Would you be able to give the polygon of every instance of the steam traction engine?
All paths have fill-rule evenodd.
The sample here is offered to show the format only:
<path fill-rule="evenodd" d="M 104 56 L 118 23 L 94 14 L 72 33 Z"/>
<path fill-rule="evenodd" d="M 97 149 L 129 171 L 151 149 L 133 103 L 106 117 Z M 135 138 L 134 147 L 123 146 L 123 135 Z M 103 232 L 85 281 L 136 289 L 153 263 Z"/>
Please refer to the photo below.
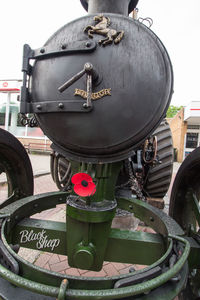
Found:
<path fill-rule="evenodd" d="M 23 63 L 23 85 L 21 91 L 21 111 L 22 115 L 33 113 L 44 133 L 52 140 L 54 152 L 52 174 L 56 174 L 55 169 L 56 155 L 68 162 L 61 181 L 69 180 L 67 191 L 62 191 L 33 196 L 33 177 L 30 162 L 25 151 L 19 142 L 11 134 L 0 131 L 1 151 L 1 172 L 7 173 L 9 198 L 0 205 L 1 236 L 0 245 L 0 299 L 6 299 L 77 299 L 174 299 L 177 295 L 182 299 L 197 299 L 199 295 L 199 234 L 200 212 L 198 203 L 200 151 L 196 149 L 185 161 L 181 167 L 174 184 L 170 204 L 170 217 L 163 212 L 147 203 L 146 198 L 152 177 L 147 174 L 155 174 L 154 194 L 161 196 L 167 188 L 171 173 L 171 148 L 162 148 L 156 139 L 159 127 L 167 126 L 163 120 L 170 102 L 173 89 L 173 79 L 172 68 L 168 54 L 162 43 L 152 31 L 138 21 L 128 17 L 128 13 L 136 7 L 138 0 L 81 0 L 82 4 L 89 14 L 66 25 L 53 34 L 42 48 L 33 51 L 28 44 L 24 46 Z M 43 269 L 31 264 L 16 253 L 22 247 L 67 255 L 70 267 L 96 271 L 100 271 L 104 261 L 149 265 L 138 272 L 132 269 L 130 273 L 112 277 L 79 277 L 62 274 Z M 111 228 L 111 224 L 118 208 L 133 214 L 147 225 L 155 230 L 156 234 Z M 66 223 L 37 220 L 29 217 L 34 214 L 53 207 L 60 203 L 66 203 Z M 164 168 L 159 169 L 160 158 L 156 154 L 160 151 L 159 155 L 163 159 L 169 157 Z M 156 164 L 157 172 L 147 166 Z"/>

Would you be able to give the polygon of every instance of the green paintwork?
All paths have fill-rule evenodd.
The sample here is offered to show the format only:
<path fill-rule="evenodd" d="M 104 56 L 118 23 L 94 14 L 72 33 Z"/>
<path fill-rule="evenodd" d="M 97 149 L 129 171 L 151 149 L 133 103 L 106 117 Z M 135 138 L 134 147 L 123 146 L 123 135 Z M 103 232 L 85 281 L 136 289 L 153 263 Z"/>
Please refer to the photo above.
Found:
<path fill-rule="evenodd" d="M 115 214 L 116 204 L 114 192 L 117 178 L 121 165 L 121 163 L 98 165 L 85 164 L 81 163 L 78 168 L 81 172 L 88 172 L 93 178 L 96 184 L 96 190 L 95 194 L 85 201 L 84 199 L 79 199 L 71 197 L 67 202 L 66 222 L 67 228 L 66 236 L 67 238 L 67 244 L 68 262 L 71 267 L 96 271 L 101 271 L 103 263 L 111 226 L 112 220 Z M 77 164 L 72 164 L 72 173 L 77 172 Z"/>
<path fill-rule="evenodd" d="M 167 237 L 169 232 L 170 233 L 176 235 L 184 235 L 184 232 L 180 226 L 171 218 L 163 212 L 157 208 L 152 206 L 146 202 L 144 202 L 134 198 L 124 198 L 123 193 L 118 195 L 117 195 L 116 199 L 119 208 L 126 210 L 130 212 L 134 213 L 134 215 L 145 222 L 145 224 L 152 228 L 157 232 L 161 234 L 165 237 Z"/>
<path fill-rule="evenodd" d="M 68 261 L 69 265 L 75 267 L 82 268 L 81 264 L 77 265 L 77 260 L 75 261 L 74 259 L 77 252 L 77 247 L 80 247 L 80 244 L 90 247 L 92 243 L 94 251 L 90 254 L 93 256 L 93 264 L 84 269 L 97 271 L 101 270 L 104 259 L 105 252 L 110 231 L 111 222 L 94 223 L 90 223 L 82 222 L 68 216 L 67 219 L 67 234 L 66 232 L 67 240 L 67 245 Z"/>
<path fill-rule="evenodd" d="M 108 261 L 130 263 L 134 264 L 135 263 L 146 265 L 149 265 L 157 260 L 164 254 L 165 248 L 163 244 L 163 240 L 161 236 L 157 234 L 153 234 L 144 232 L 138 232 L 116 229 L 111 229 L 109 236 L 106 250 L 104 260 Z M 41 228 L 44 229 L 49 239 L 55 239 L 59 237 L 61 241 L 58 247 L 53 250 L 46 248 L 43 249 L 44 251 L 58 254 L 67 255 L 66 246 L 66 228 L 65 223 L 51 221 L 47 221 L 35 219 L 25 219 L 16 225 L 12 233 L 12 244 L 18 244 L 23 247 L 33 249 L 37 249 L 36 242 L 38 241 L 33 241 L 25 243 L 20 243 L 20 239 L 21 235 L 19 233 L 24 230 L 30 231 L 32 230 L 36 233 L 40 232 Z M 148 254 L 147 256 L 146 249 L 148 249 Z"/>
<path fill-rule="evenodd" d="M 59 292 L 57 300 L 65 300 L 66 297 L 65 297 L 68 285 L 68 280 L 66 279 L 64 279 L 61 283 Z"/>
<path fill-rule="evenodd" d="M 66 244 L 66 227 L 65 223 L 52 221 L 46 221 L 32 218 L 22 219 L 22 221 L 16 225 L 12 231 L 12 235 L 11 242 L 13 245 L 18 244 L 22 247 L 32 249 L 53 253 L 61 254 L 63 255 L 67 255 Z M 38 233 L 42 234 L 44 239 L 46 235 L 48 240 L 55 240 L 59 239 L 60 241 L 58 245 L 54 243 L 55 247 L 45 247 L 45 244 L 40 243 Z"/>
<path fill-rule="evenodd" d="M 97 164 L 87 163 L 89 164 L 74 162 L 75 161 L 71 162 L 72 174 L 75 174 L 80 172 L 87 173 L 92 177 L 97 188 L 95 193 L 90 199 L 91 202 L 98 202 L 103 200 L 104 199 L 112 201 L 115 199 L 115 187 L 118 176 L 120 169 L 122 166 L 122 162 L 119 162 L 111 164 Z"/>
<path fill-rule="evenodd" d="M 75 206 L 71 205 L 68 201 L 67 209 L 66 214 L 67 212 L 67 217 L 68 216 L 82 222 L 93 223 L 99 223 L 106 222 L 112 220 L 115 215 L 115 212 L 117 204 L 116 201 L 112 201 L 104 200 L 105 201 L 97 202 L 93 202 L 89 205 Z"/>
<path fill-rule="evenodd" d="M 199 249 L 192 238 L 188 241 L 181 237 L 184 233 L 180 226 L 164 213 L 148 204 L 132 197 L 125 198 L 122 191 L 114 196 L 114 188 L 116 177 L 116 170 L 120 165 L 104 165 L 95 169 L 95 165 L 76 164 L 77 170 L 84 172 L 86 169 L 97 183 L 97 192 L 93 198 L 83 200 L 83 205 L 68 201 L 70 193 L 61 192 L 49 193 L 20 199 L 2 208 L 0 214 L 6 219 L 3 223 L 1 234 L 3 243 L 14 258 L 18 261 L 23 278 L 10 272 L 0 265 L 0 276 L 16 285 L 44 295 L 48 295 L 60 299 L 88 299 L 131 299 L 134 295 L 138 295 L 138 300 L 159 300 L 162 294 L 162 300 L 173 299 L 182 289 L 187 279 L 188 270 L 187 259 L 192 266 L 199 257 Z M 38 249 L 38 238 L 42 232 L 46 239 L 42 250 L 68 256 L 69 264 L 74 267 L 98 271 L 101 269 L 104 260 L 108 261 L 151 265 L 145 269 L 150 270 L 165 261 L 171 253 L 173 246 L 172 240 L 177 240 L 184 245 L 184 252 L 172 268 L 168 268 L 165 272 L 158 276 L 140 283 L 117 289 L 113 288 L 117 281 L 143 272 L 139 271 L 109 278 L 88 278 L 65 275 L 51 272 L 32 265 L 21 258 L 11 249 L 7 242 L 20 245 L 32 249 Z M 159 234 L 153 234 L 142 232 L 133 232 L 125 230 L 111 229 L 112 220 L 115 213 L 115 200 L 119 207 L 133 213 L 156 231 Z M 59 203 L 65 203 L 67 200 L 68 205 L 67 214 L 67 223 L 55 222 L 24 218 L 48 208 L 54 207 Z M 180 272 L 181 280 L 174 284 L 170 279 Z M 58 239 L 59 243 L 52 243 Z M 191 253 L 196 259 L 192 258 Z"/>
<path fill-rule="evenodd" d="M 190 248 L 189 242 L 182 238 L 174 236 L 170 236 L 170 238 L 177 240 L 183 243 L 185 247 L 183 254 L 175 265 L 164 273 L 154 279 L 148 280 L 146 282 L 123 288 L 117 289 L 95 290 L 89 290 L 85 289 L 84 292 L 79 289 L 75 290 L 71 288 L 67 289 L 66 295 L 67 299 L 102 299 L 119 299 L 135 295 L 139 295 L 150 291 L 153 289 L 155 289 L 161 285 L 167 283 L 169 279 L 173 277 L 183 268 L 182 272 L 183 272 L 185 263 L 189 254 Z M 60 289 L 57 287 L 53 287 L 39 283 L 31 281 L 14 274 L 6 269 L 0 265 L 0 275 L 7 280 L 12 283 L 16 285 L 41 294 L 45 295 L 49 295 L 54 297 L 59 294 Z M 176 289 L 173 293 L 173 289 L 169 289 L 170 295 L 174 297 L 180 291 L 184 284 L 183 278 L 186 278 L 187 270 L 184 271 L 184 276 L 182 276 L 181 285 L 178 290 Z M 98 281 L 98 277 L 94 279 Z M 173 299 L 169 297 L 165 299 Z"/>
<path fill-rule="evenodd" d="M 91 243 L 86 244 L 88 245 L 84 245 L 85 241 L 82 241 L 77 247 L 74 252 L 73 258 L 73 262 L 76 267 L 79 268 L 86 270 L 87 270 L 93 267 L 96 251 L 94 250 L 96 250 L 93 244 Z"/>

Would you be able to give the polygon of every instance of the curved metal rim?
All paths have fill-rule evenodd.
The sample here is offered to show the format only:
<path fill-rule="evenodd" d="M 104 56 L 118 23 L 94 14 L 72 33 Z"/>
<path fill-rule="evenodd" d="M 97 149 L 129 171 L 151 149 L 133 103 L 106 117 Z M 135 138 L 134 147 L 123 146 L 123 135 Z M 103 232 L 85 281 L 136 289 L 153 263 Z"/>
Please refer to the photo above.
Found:
<path fill-rule="evenodd" d="M 119 299 L 123 297 L 127 297 L 141 294 L 142 293 L 148 292 L 164 284 L 178 273 L 183 268 L 185 264 L 190 251 L 190 245 L 188 241 L 182 238 L 177 236 L 169 235 L 169 238 L 177 240 L 185 245 L 184 251 L 181 257 L 173 267 L 166 272 L 155 278 L 142 283 L 127 287 L 117 289 L 97 290 L 84 290 L 84 294 L 82 290 L 68 289 L 66 295 L 70 299 L 74 297 L 78 297 L 78 299 L 114 299 L 110 297 L 115 297 L 115 299 Z M 0 273 L 1 277 L 15 285 L 22 288 L 41 294 L 49 296 L 56 297 L 59 293 L 60 289 L 57 287 L 47 285 L 31 281 L 27 279 L 21 277 L 11 272 L 5 268 L 0 264 Z"/>
<path fill-rule="evenodd" d="M 184 212 L 185 206 L 187 203 L 186 195 L 188 190 L 193 187 L 195 187 L 199 184 L 200 156 L 200 147 L 197 147 L 191 154 L 187 156 L 181 165 L 176 175 L 172 189 L 170 198 L 169 215 L 173 218 L 182 226 L 185 224 L 183 224 L 184 216 Z"/>
<path fill-rule="evenodd" d="M 118 298 L 127 297 L 140 294 L 151 290 L 156 288 L 165 283 L 171 278 L 177 274 L 183 267 L 186 261 L 189 254 L 190 249 L 190 245 L 188 241 L 180 237 L 172 235 L 168 235 L 169 238 L 177 240 L 180 242 L 185 244 L 185 248 L 183 253 L 181 257 L 175 265 L 171 269 L 155 278 L 144 283 L 141 283 L 131 286 L 125 288 L 100 290 L 87 290 L 83 291 L 78 289 L 68 289 L 66 294 L 70 299 L 74 297 L 78 297 L 78 299 L 114 299 L 110 297 Z M 6 269 L 0 265 L 0 275 L 5 279 L 11 282 L 20 287 L 33 291 L 37 293 L 55 297 L 59 294 L 59 287 L 52 286 L 31 281 L 27 279 L 14 274 Z M 30 267 L 35 268 L 36 267 L 22 259 L 11 249 L 6 240 L 5 235 L 7 224 L 7 220 L 8 219 L 4 220 L 1 232 L 2 240 L 10 253 L 16 258 Z M 25 206 L 30 201 L 32 205 L 37 200 L 42 198 L 41 196 L 49 198 L 50 194 L 59 197 L 63 197 L 63 201 L 65 199 L 66 193 L 50 193 L 37 197 L 35 196 L 22 199 Z M 172 245 L 172 242 L 171 242 L 168 249 L 164 255 L 156 262 L 152 265 L 136 273 L 140 273 L 146 270 L 151 268 L 165 259 L 168 254 L 170 253 Z M 92 278 L 92 280 L 100 282 L 99 279 L 108 280 L 118 280 L 127 276 L 130 276 L 130 274 L 125 274 L 125 275 L 106 278 Z M 73 280 L 91 280 L 90 276 L 81 278 L 76 276 L 65 276 L 60 276 L 61 280 L 65 278 Z M 9 223 L 12 222 L 12 216 L 14 219 L 16 210 L 20 210 L 18 205 L 12 209 L 12 213 L 10 217 Z M 59 274 L 54 272 L 45 271 L 46 274 L 57 275 Z M 40 272 L 45 270 L 37 267 Z M 52 206 L 52 202 L 50 206 L 48 202 L 48 207 Z M 141 202 L 137 200 L 138 204 Z M 26 209 L 27 212 L 27 206 Z"/>
<path fill-rule="evenodd" d="M 200 147 L 198 147 L 188 155 L 183 162 L 180 167 L 176 175 L 172 189 L 171 193 L 169 211 L 170 216 L 172 216 L 180 226 L 182 226 L 187 233 L 192 228 L 190 235 L 196 231 L 196 224 L 199 223 L 199 218 L 197 219 L 198 214 L 199 216 L 199 192 L 200 170 Z M 199 289 L 198 282 L 192 275 L 189 278 L 186 289 L 183 293 L 181 299 L 198 299 L 197 290 Z M 190 273 L 197 268 L 194 264 L 192 268 L 190 264 Z M 196 211 L 193 203 L 195 203 L 195 197 L 196 199 Z M 199 274 L 200 269 L 197 269 Z M 191 296 L 188 298 L 186 297 Z"/>
<path fill-rule="evenodd" d="M 28 155 L 25 149 L 18 139 L 14 137 L 11 133 L 0 128 L 0 163 L 4 170 L 2 171 L 6 173 L 8 186 L 8 199 L 4 201 L 0 204 L 0 208 L 4 207 L 7 204 L 13 202 L 21 197 L 25 197 L 33 194 L 34 184 L 32 166 Z"/>

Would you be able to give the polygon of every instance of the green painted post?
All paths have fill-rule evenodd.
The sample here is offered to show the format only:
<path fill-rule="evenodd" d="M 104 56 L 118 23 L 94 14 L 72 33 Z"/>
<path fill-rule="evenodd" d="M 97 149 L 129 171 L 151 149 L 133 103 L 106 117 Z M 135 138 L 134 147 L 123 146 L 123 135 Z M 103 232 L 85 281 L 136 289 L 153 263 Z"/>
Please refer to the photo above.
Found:
<path fill-rule="evenodd" d="M 117 205 L 114 194 L 116 182 L 121 165 L 121 163 L 109 164 L 100 164 L 94 165 L 82 163 L 78 166 L 76 163 L 72 163 L 73 174 L 79 170 L 88 174 L 91 175 L 96 185 L 96 192 L 93 196 L 82 198 L 75 196 L 69 196 L 67 202 L 66 222 L 67 226 L 67 242 L 68 262 L 70 266 L 84 269 L 97 271 L 101 270 L 104 259 L 105 253 L 110 232 L 111 225 Z"/>

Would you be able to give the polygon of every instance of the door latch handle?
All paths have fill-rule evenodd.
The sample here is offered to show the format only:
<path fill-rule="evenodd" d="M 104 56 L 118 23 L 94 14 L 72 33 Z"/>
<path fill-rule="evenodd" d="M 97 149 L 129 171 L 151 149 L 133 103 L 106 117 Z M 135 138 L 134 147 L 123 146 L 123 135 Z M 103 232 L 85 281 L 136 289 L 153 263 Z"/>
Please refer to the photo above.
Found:
<path fill-rule="evenodd" d="M 61 93 L 63 92 L 69 87 L 83 76 L 84 76 L 85 73 L 87 77 L 87 102 L 82 105 L 86 108 L 93 106 L 92 105 L 92 82 L 96 80 L 97 80 L 98 76 L 91 63 L 87 62 L 88 63 L 85 63 L 83 70 L 82 70 L 75 75 L 58 88 L 59 92 Z"/>

